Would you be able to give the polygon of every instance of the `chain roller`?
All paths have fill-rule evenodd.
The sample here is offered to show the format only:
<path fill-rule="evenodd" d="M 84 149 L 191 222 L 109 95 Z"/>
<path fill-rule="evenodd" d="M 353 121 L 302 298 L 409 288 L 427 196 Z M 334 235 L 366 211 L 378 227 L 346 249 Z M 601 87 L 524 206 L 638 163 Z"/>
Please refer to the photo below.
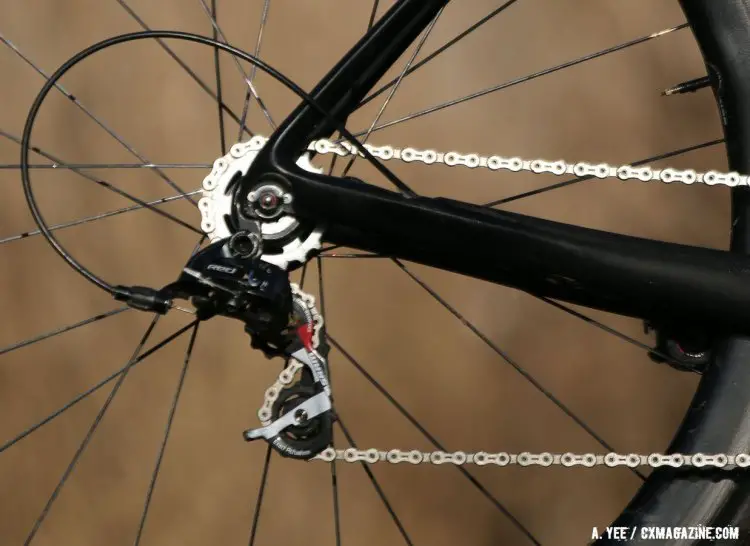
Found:
<path fill-rule="evenodd" d="M 628 180 L 655 181 L 670 183 L 721 185 L 732 187 L 748 185 L 748 176 L 736 172 L 724 173 L 712 171 L 701 173 L 691 169 L 681 170 L 672 168 L 656 169 L 647 166 L 635 167 L 629 165 L 613 166 L 606 163 L 592 164 L 584 162 L 568 163 L 562 160 L 552 161 L 541 159 L 528 160 L 519 157 L 485 156 L 474 153 L 462 154 L 454 151 L 440 152 L 433 150 L 419 150 L 411 147 L 400 148 L 387 145 L 379 146 L 365 143 L 364 147 L 375 157 L 384 161 L 397 160 L 409 163 L 420 162 L 428 165 L 437 163 L 452 166 L 463 166 L 469 168 L 485 168 L 493 171 L 506 170 L 513 172 L 526 171 L 536 174 L 571 175 L 579 177 L 614 178 L 624 181 Z M 348 142 L 337 142 L 325 139 L 311 142 L 307 150 L 322 154 L 335 154 L 341 156 L 364 155 Z M 267 141 L 266 137 L 256 136 L 248 141 L 234 145 L 230 151 L 232 157 L 239 158 L 250 152 L 259 151 Z M 214 180 L 227 169 L 226 161 L 222 158 L 215 163 L 213 170 L 204 183 L 204 189 L 213 189 Z"/>
<path fill-rule="evenodd" d="M 264 400 L 257 414 L 259 419 L 263 426 L 267 426 L 271 424 L 272 420 L 272 408 L 284 388 L 292 384 L 298 372 L 304 367 L 303 364 L 291 358 L 288 365 L 280 373 L 275 383 L 265 391 Z M 324 323 L 322 317 L 315 307 L 315 300 L 313 296 L 300 290 L 298 285 L 291 283 L 291 288 L 293 297 L 305 306 L 310 313 L 314 324 L 312 344 L 316 350 L 320 344 L 320 333 Z"/>

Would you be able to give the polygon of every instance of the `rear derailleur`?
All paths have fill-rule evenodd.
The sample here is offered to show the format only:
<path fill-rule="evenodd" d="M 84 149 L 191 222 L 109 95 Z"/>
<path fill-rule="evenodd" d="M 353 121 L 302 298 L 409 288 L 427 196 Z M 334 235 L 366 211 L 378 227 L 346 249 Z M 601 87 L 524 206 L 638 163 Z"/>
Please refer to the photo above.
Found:
<path fill-rule="evenodd" d="M 286 363 L 276 382 L 266 390 L 264 401 L 258 415 L 262 426 L 244 431 L 244 438 L 248 441 L 263 438 L 283 456 L 300 459 L 310 459 L 331 445 L 334 417 L 328 373 L 327 357 L 329 350 L 325 340 L 323 320 L 314 305 L 314 298 L 290 283 L 285 270 L 261 260 L 259 255 L 260 239 L 252 233 L 240 232 L 229 238 L 214 242 L 194 255 L 188 262 L 178 280 L 162 289 L 156 299 L 171 302 L 174 298 L 190 299 L 200 321 L 219 315 L 241 320 L 251 338 L 251 346 L 262 351 L 268 358 L 283 357 Z M 138 307 L 138 300 L 124 298 L 131 306 Z"/>

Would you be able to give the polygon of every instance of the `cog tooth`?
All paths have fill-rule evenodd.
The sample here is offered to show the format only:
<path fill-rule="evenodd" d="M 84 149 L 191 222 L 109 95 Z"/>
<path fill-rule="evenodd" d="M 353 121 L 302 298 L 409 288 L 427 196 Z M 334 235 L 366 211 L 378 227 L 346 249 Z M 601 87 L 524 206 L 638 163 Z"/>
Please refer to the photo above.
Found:
<path fill-rule="evenodd" d="M 317 227 L 307 238 L 304 242 L 298 238 L 286 245 L 281 254 L 271 255 L 263 255 L 260 259 L 286 270 L 291 262 L 296 261 L 303 263 L 311 251 L 321 248 L 321 241 L 323 230 Z"/>
<path fill-rule="evenodd" d="M 201 210 L 202 220 L 201 227 L 212 243 L 232 234 L 224 219 L 231 206 L 231 198 L 224 193 L 227 185 L 236 172 L 245 172 L 268 139 L 257 136 L 248 141 L 233 145 L 229 153 L 214 162 L 212 171 L 204 180 L 202 185 L 203 203 Z M 260 258 L 285 270 L 292 261 L 304 262 L 312 251 L 321 247 L 322 229 L 316 228 L 304 241 L 298 238 L 287 244 L 279 255 L 264 255 Z M 324 169 L 315 167 L 306 153 L 296 163 L 302 168 L 311 172 L 322 173 Z"/>

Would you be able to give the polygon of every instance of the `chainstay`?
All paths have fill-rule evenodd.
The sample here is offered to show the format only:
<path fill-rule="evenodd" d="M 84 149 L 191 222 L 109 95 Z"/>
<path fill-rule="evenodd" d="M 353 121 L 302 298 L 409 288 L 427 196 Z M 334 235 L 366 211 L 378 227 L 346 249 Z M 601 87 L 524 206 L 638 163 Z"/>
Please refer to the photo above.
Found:
<path fill-rule="evenodd" d="M 504 170 L 515 172 L 523 171 L 538 174 L 568 175 L 604 179 L 611 178 L 623 181 L 638 180 L 645 182 L 680 183 L 688 185 L 698 183 L 709 185 L 748 186 L 748 176 L 737 172 L 725 172 L 713 171 L 699 172 L 692 169 L 681 170 L 673 168 L 656 169 L 646 166 L 635 167 L 631 165 L 612 165 L 605 163 L 594 164 L 585 162 L 569 163 L 562 160 L 550 161 L 543 159 L 527 159 L 494 155 L 487 156 L 474 153 L 463 154 L 453 151 L 445 152 L 429 149 L 421 150 L 409 147 L 401 148 L 388 145 L 379 146 L 366 144 L 363 146 L 375 157 L 384 161 L 397 160 L 409 163 L 416 162 L 427 164 L 443 164 L 449 166 L 461 166 L 474 169 L 485 168 L 493 171 Z M 335 154 L 341 156 L 358 155 L 364 157 L 351 143 L 320 139 L 310 143 L 307 150 L 322 154 Z M 244 156 L 248 152 L 260 150 L 268 140 L 266 137 L 256 136 L 245 142 L 236 144 L 230 150 L 230 156 L 237 158 Z"/>

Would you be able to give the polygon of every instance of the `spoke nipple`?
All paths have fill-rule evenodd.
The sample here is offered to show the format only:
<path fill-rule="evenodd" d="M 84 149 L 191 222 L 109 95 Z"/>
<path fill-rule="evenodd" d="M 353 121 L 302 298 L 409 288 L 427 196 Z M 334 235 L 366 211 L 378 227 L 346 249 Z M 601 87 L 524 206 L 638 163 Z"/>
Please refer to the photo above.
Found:
<path fill-rule="evenodd" d="M 678 94 L 692 93 L 709 86 L 711 82 L 710 77 L 707 76 L 687 81 L 662 91 L 661 96 L 670 96 Z"/>

